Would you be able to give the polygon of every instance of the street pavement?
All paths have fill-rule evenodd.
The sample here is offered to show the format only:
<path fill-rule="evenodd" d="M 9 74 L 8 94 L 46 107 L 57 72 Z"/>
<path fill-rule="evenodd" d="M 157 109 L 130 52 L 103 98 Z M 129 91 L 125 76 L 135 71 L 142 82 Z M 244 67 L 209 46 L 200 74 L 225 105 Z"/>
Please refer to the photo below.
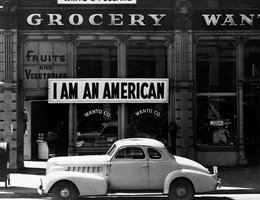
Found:
<path fill-rule="evenodd" d="M 5 182 L 0 182 L 0 198 L 35 198 L 40 197 L 37 191 L 37 186 L 39 185 L 40 179 L 45 174 L 46 162 L 24 161 L 25 168 L 22 170 L 18 170 L 15 172 L 10 173 L 10 185 L 5 189 Z M 235 167 L 222 167 L 218 169 L 219 174 L 222 181 L 222 187 L 217 190 L 212 194 L 260 194 L 260 166 L 239 166 Z"/>

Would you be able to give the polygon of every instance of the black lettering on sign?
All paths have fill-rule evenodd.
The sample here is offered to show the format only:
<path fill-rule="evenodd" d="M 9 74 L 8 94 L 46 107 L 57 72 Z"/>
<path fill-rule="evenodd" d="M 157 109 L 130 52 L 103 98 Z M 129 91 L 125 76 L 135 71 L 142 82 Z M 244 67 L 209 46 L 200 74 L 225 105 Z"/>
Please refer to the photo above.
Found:
<path fill-rule="evenodd" d="M 61 92 L 60 100 L 61 99 L 77 99 L 78 97 L 78 83 L 74 83 L 74 86 L 73 83 L 69 83 L 69 85 L 67 89 L 67 85 L 66 83 L 62 83 Z"/>
<path fill-rule="evenodd" d="M 53 86 L 53 99 L 57 99 L 57 83 L 54 83 Z"/>
<path fill-rule="evenodd" d="M 90 86 L 92 86 L 90 90 L 89 83 L 85 83 L 84 91 L 83 95 L 83 99 L 98 99 L 99 89 L 99 83 L 92 83 L 92 85 Z"/>
<path fill-rule="evenodd" d="M 127 82 L 122 82 L 121 85 L 121 99 L 127 99 L 127 87 L 126 89 L 127 85 Z"/>
<path fill-rule="evenodd" d="M 164 99 L 164 91 L 165 93 L 164 88 L 164 83 L 157 83 L 157 98 L 159 99 L 160 98 Z"/>
<path fill-rule="evenodd" d="M 131 81 L 128 85 L 128 98 L 131 99 L 136 99 L 135 90 L 136 90 L 135 83 L 131 83 Z"/>
<path fill-rule="evenodd" d="M 156 92 L 155 88 L 154 83 L 151 83 L 150 85 L 149 94 L 148 92 L 148 97 L 149 99 L 153 98 L 156 99 Z"/>
<path fill-rule="evenodd" d="M 111 87 L 112 97 L 114 99 L 119 99 L 119 92 L 120 84 L 118 83 L 112 83 L 112 87 L 111 85 L 112 89 Z"/>
<path fill-rule="evenodd" d="M 145 88 L 147 88 L 149 86 L 148 83 L 143 83 L 141 86 L 141 96 L 143 99 L 147 99 L 147 94 L 145 94 Z"/>
<path fill-rule="evenodd" d="M 106 82 L 104 86 L 103 100 L 104 99 L 110 99 L 111 97 L 110 89 L 109 85 L 110 84 Z"/>

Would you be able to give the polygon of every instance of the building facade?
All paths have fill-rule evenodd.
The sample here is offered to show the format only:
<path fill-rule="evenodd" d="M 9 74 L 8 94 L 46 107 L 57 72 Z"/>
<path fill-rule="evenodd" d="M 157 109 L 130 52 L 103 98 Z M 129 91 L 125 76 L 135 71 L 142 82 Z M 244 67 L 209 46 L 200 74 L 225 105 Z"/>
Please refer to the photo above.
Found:
<path fill-rule="evenodd" d="M 0 56 L 0 101 L 1 105 L 0 120 L 0 140 L 10 144 L 10 168 L 21 168 L 24 160 L 45 160 L 51 156 L 64 155 L 79 155 L 104 153 L 116 139 L 131 137 L 151 137 L 163 141 L 171 152 L 196 160 L 205 165 L 231 166 L 243 164 L 255 164 L 259 155 L 258 121 L 259 97 L 259 26 L 260 4 L 256 1 L 238 0 L 234 3 L 218 0 L 189 1 L 185 0 L 167 0 L 163 3 L 153 0 L 100 2 L 87 1 L 83 4 L 69 4 L 70 1 L 3 1 L 1 11 Z"/>

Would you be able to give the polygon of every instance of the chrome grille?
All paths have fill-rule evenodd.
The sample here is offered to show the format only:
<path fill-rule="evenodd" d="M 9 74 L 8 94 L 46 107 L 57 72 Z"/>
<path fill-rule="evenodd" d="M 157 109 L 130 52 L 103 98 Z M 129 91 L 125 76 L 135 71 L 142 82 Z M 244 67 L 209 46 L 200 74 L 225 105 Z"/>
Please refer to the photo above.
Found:
<path fill-rule="evenodd" d="M 103 166 L 68 166 L 67 171 L 75 172 L 88 173 L 103 173 Z"/>

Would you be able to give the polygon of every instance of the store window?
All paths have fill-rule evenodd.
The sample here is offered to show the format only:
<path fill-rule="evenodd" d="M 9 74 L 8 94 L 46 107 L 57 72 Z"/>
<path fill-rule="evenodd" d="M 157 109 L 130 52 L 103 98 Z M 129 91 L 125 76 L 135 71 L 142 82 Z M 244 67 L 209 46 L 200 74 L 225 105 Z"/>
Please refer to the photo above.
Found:
<path fill-rule="evenodd" d="M 197 144 L 202 145 L 204 144 L 209 145 L 234 145 L 235 141 L 236 115 L 236 97 L 197 97 Z"/>
<path fill-rule="evenodd" d="M 168 120 L 168 104 L 152 104 L 148 102 L 144 104 L 127 104 L 127 117 L 128 121 L 127 130 L 127 137 L 141 137 L 154 138 L 163 142 L 167 144 Z M 161 43 L 136 43 L 132 42 L 128 47 L 127 52 L 127 78 L 167 78 L 167 51 L 165 46 Z"/>
<path fill-rule="evenodd" d="M 250 40 L 245 43 L 245 51 L 244 66 L 244 70 L 245 78 L 248 79 L 259 79 L 260 77 L 260 41 L 258 40 Z"/>
<path fill-rule="evenodd" d="M 229 41 L 225 41 L 221 42 L 200 42 L 196 48 L 196 72 L 197 92 L 234 92 L 236 89 L 236 50 L 233 42 Z"/>
<path fill-rule="evenodd" d="M 117 112 L 118 108 L 118 104 L 107 104 L 96 103 L 92 104 L 76 104 L 77 132 L 77 149 L 80 154 L 88 154 L 105 153 L 108 149 L 118 138 Z M 113 42 L 96 42 L 92 43 L 80 44 L 77 49 L 77 78 L 113 78 L 117 77 L 117 49 Z"/>
<path fill-rule="evenodd" d="M 197 106 L 196 121 L 197 145 L 210 145 L 219 146 L 234 145 L 235 141 L 237 119 L 236 108 L 237 103 L 236 92 L 236 49 L 233 43 L 228 41 L 213 41 L 209 42 L 200 42 L 196 47 L 196 80 L 197 100 L 196 98 Z"/>
<path fill-rule="evenodd" d="M 245 155 L 247 160 L 249 164 L 255 164 L 259 163 L 259 159 L 255 159 L 260 157 L 260 138 L 259 134 L 260 130 L 260 74 L 260 40 L 246 40 L 244 48 L 244 71 L 245 81 L 243 85 L 243 90 L 244 88 L 243 94 L 244 94 L 243 98 L 244 126 L 245 150 Z"/>

